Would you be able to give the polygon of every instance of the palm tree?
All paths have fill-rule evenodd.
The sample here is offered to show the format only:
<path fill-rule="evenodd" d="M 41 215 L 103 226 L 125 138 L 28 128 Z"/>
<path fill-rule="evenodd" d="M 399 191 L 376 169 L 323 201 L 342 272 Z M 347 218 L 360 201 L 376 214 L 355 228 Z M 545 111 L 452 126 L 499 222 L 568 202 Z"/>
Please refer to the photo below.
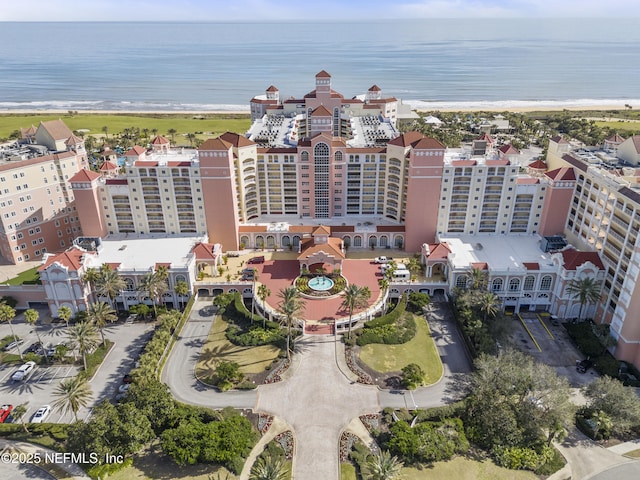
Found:
<path fill-rule="evenodd" d="M 600 292 L 601 286 L 599 282 L 592 278 L 574 279 L 570 280 L 567 287 L 567 293 L 571 294 L 573 299 L 578 299 L 580 303 L 580 306 L 578 318 L 581 319 L 584 305 L 598 302 L 600 298 Z"/>
<path fill-rule="evenodd" d="M 251 469 L 249 480 L 285 480 L 289 477 L 284 460 L 280 458 L 270 455 L 259 457 Z"/>
<path fill-rule="evenodd" d="M 175 135 L 177 132 L 177 130 L 173 128 L 169 128 L 167 132 L 171 137 L 171 143 L 174 144 L 174 139 Z"/>
<path fill-rule="evenodd" d="M 368 301 L 371 296 L 371 290 L 367 287 L 360 287 L 354 284 L 350 284 L 345 291 L 343 300 L 341 307 L 349 311 L 349 325 L 348 338 L 351 338 L 352 320 L 353 311 L 356 309 L 363 308 L 368 305 Z"/>
<path fill-rule="evenodd" d="M 263 329 L 266 328 L 266 307 L 265 309 L 266 302 L 266 298 L 267 298 L 271 295 L 271 291 L 266 285 L 262 284 L 258 287 L 258 289 L 257 294 L 260 299 L 262 302 L 264 316 L 263 317 Z"/>
<path fill-rule="evenodd" d="M 13 331 L 12 322 L 16 315 L 15 309 L 6 303 L 2 303 L 0 306 L 0 323 L 7 322 L 9 323 L 12 337 L 16 340 L 18 339 Z M 18 352 L 22 361 L 24 359 L 21 351 L 16 344 L 16 349 Z"/>
<path fill-rule="evenodd" d="M 25 432 L 28 433 L 28 430 L 26 425 L 24 421 L 24 416 L 27 412 L 27 408 L 26 404 L 21 404 L 17 406 L 11 411 L 11 417 L 12 417 L 14 421 L 20 421 Z"/>
<path fill-rule="evenodd" d="M 369 457 L 363 469 L 365 474 L 364 478 L 374 480 L 392 480 L 398 478 L 401 470 L 404 467 L 403 462 L 399 461 L 397 457 L 393 456 L 387 451 L 382 451 Z"/>
<path fill-rule="evenodd" d="M 196 138 L 196 135 L 193 133 L 189 133 L 187 134 L 187 138 L 189 141 L 191 146 L 193 146 L 194 142 Z"/>
<path fill-rule="evenodd" d="M 126 282 L 122 279 L 117 271 L 112 269 L 109 265 L 103 264 L 101 268 L 100 267 L 99 277 L 96 284 L 97 294 L 108 297 L 110 301 L 112 308 L 115 308 L 117 314 L 118 313 L 117 302 L 115 302 L 116 297 L 126 286 Z"/>
<path fill-rule="evenodd" d="M 107 126 L 103 126 L 101 130 L 105 133 L 106 139 L 108 139 L 108 130 L 109 130 Z"/>
<path fill-rule="evenodd" d="M 468 275 L 471 281 L 471 285 L 470 285 L 473 290 L 486 290 L 488 282 L 488 273 L 486 270 L 482 270 L 477 268 L 473 268 L 469 271 Z"/>
<path fill-rule="evenodd" d="M 414 255 L 409 261 L 407 265 L 407 268 L 411 274 L 411 276 L 415 278 L 419 273 L 420 275 L 423 271 L 423 266 L 420 262 L 419 258 L 416 258 Z"/>
<path fill-rule="evenodd" d="M 486 323 L 488 315 L 489 316 L 493 317 L 497 314 L 500 303 L 499 299 L 494 293 L 488 292 L 483 292 L 478 299 L 478 305 L 484 317 L 484 323 Z"/>
<path fill-rule="evenodd" d="M 92 392 L 86 377 L 78 375 L 62 381 L 54 391 L 53 394 L 58 399 L 52 404 L 56 409 L 64 414 L 72 411 L 74 415 L 75 421 L 78 421 L 77 413 L 80 408 L 87 406 L 92 396 Z"/>
<path fill-rule="evenodd" d="M 596 440 L 598 433 L 602 430 L 608 433 L 611 429 L 613 424 L 610 416 L 602 410 L 594 412 L 591 419 L 595 422 L 595 427 L 593 431 L 593 436 Z"/>
<path fill-rule="evenodd" d="M 118 317 L 113 309 L 106 302 L 98 302 L 90 305 L 88 312 L 88 319 L 96 326 L 100 333 L 102 338 L 102 344 L 106 346 L 106 342 L 103 331 L 107 324 L 116 321 Z"/>
<path fill-rule="evenodd" d="M 163 280 L 167 281 L 169 277 L 169 270 L 167 266 L 163 265 L 158 265 L 155 272 L 157 276 Z"/>
<path fill-rule="evenodd" d="M 47 350 L 42 342 L 37 329 L 35 325 L 39 318 L 39 312 L 34 309 L 29 309 L 24 312 L 25 319 L 27 323 L 31 325 L 34 329 L 36 333 L 39 342 L 42 347 L 43 351 L 48 362 Z"/>
<path fill-rule="evenodd" d="M 282 299 L 278 306 L 278 311 L 285 316 L 285 318 L 287 329 L 287 340 L 286 344 L 287 354 L 287 358 L 290 359 L 290 349 L 292 325 L 295 318 L 298 315 L 305 309 L 305 302 L 300 297 L 298 290 L 294 286 L 279 290 L 278 296 Z"/>
<path fill-rule="evenodd" d="M 62 319 L 65 323 L 67 328 L 69 327 L 69 321 L 71 318 L 73 312 L 72 311 L 69 306 L 62 306 L 58 308 L 57 314 L 58 318 Z"/>
<path fill-rule="evenodd" d="M 99 272 L 94 268 L 90 266 L 85 272 L 82 277 L 82 282 L 88 284 L 90 289 L 92 300 L 94 302 L 96 301 L 95 294 L 95 289 L 96 285 L 99 280 L 100 276 Z"/>
<path fill-rule="evenodd" d="M 378 284 L 383 294 L 388 290 L 390 284 L 388 279 L 384 277 L 378 280 Z M 383 310 L 387 309 L 386 308 L 386 297 L 383 298 L 385 298 L 383 306 Z"/>
<path fill-rule="evenodd" d="M 87 370 L 86 358 L 86 354 L 96 348 L 98 344 L 97 334 L 98 335 L 95 325 L 89 322 L 80 322 L 69 328 L 68 333 L 69 338 L 74 347 L 77 347 L 83 358 L 84 369 Z"/>
<path fill-rule="evenodd" d="M 168 286 L 166 280 L 156 272 L 146 274 L 140 279 L 139 288 L 141 291 L 146 292 L 152 301 L 155 316 L 157 317 L 157 300 L 168 290 Z"/>
<path fill-rule="evenodd" d="M 180 308 L 182 311 L 183 307 L 183 304 L 182 297 L 188 296 L 189 292 L 189 287 L 186 281 L 181 280 L 176 283 L 174 290 L 179 299 L 180 304 Z"/>

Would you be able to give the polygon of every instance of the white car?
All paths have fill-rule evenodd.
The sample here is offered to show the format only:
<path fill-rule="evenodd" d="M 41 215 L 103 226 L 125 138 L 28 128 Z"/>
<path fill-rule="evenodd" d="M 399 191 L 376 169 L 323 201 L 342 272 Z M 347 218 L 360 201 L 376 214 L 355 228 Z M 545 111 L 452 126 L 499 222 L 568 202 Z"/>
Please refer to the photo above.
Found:
<path fill-rule="evenodd" d="M 31 423 L 42 423 L 46 417 L 50 414 L 51 408 L 49 405 L 45 405 L 36 411 L 32 418 Z"/>
<path fill-rule="evenodd" d="M 388 263 L 392 260 L 394 260 L 390 257 L 384 256 L 379 256 L 374 259 L 374 263 L 379 264 L 384 264 Z"/>
<path fill-rule="evenodd" d="M 6 346 L 4 348 L 5 351 L 9 352 L 24 343 L 24 340 L 19 339 L 10 343 Z"/>
<path fill-rule="evenodd" d="M 119 393 L 123 394 L 127 393 L 131 385 L 127 383 L 126 383 L 119 386 L 118 391 Z"/>
<path fill-rule="evenodd" d="M 34 361 L 29 361 L 20 367 L 11 377 L 13 381 L 21 381 L 25 379 L 34 369 L 36 365 Z"/>

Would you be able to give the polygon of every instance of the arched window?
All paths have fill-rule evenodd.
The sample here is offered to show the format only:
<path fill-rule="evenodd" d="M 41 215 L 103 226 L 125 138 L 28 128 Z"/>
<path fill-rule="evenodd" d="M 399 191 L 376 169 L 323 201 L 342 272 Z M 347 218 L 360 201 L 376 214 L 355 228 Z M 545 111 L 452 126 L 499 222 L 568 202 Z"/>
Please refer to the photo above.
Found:
<path fill-rule="evenodd" d="M 125 290 L 130 291 L 136 290 L 135 289 L 134 281 L 130 278 L 124 278 L 126 286 L 125 289 Z"/>
<path fill-rule="evenodd" d="M 395 247 L 398 248 L 402 248 L 403 246 L 404 239 L 402 235 L 397 235 L 395 238 Z"/>
<path fill-rule="evenodd" d="M 350 246 L 351 244 L 351 237 L 348 235 L 346 235 L 342 237 L 344 245 L 346 246 Z"/>
<path fill-rule="evenodd" d="M 469 278 L 467 275 L 461 275 L 457 277 L 456 282 L 456 287 L 460 289 L 466 289 L 468 284 Z"/>
<path fill-rule="evenodd" d="M 303 151 L 301 154 L 301 161 L 304 162 L 308 162 L 309 160 L 309 153 L 307 151 Z"/>
<path fill-rule="evenodd" d="M 503 287 L 503 280 L 500 278 L 496 278 L 498 279 L 494 279 L 492 283 L 492 291 L 497 292 L 501 291 Z"/>
<path fill-rule="evenodd" d="M 382 235 L 379 240 L 379 243 L 380 247 L 387 247 L 388 245 L 388 238 L 386 235 Z"/>
<path fill-rule="evenodd" d="M 369 239 L 369 245 L 370 247 L 374 247 L 377 246 L 377 237 L 375 236 L 371 236 Z"/>
<path fill-rule="evenodd" d="M 269 248 L 273 248 L 275 245 L 275 239 L 273 235 L 268 235 L 266 239 L 266 247 Z"/>
<path fill-rule="evenodd" d="M 176 283 L 181 282 L 185 282 L 186 284 L 186 278 L 185 276 L 180 274 L 175 276 L 175 281 Z"/>
<path fill-rule="evenodd" d="M 509 281 L 509 291 L 512 292 L 519 291 L 520 287 L 520 280 L 516 278 L 514 278 Z"/>
<path fill-rule="evenodd" d="M 358 235 L 355 235 L 353 241 L 353 246 L 356 247 L 362 247 L 362 237 Z"/>
<path fill-rule="evenodd" d="M 334 158 L 335 162 L 342 162 L 343 158 L 343 153 L 340 151 L 336 151 L 334 155 Z"/>
<path fill-rule="evenodd" d="M 245 247 L 247 247 L 249 243 L 249 237 L 245 235 L 244 235 L 240 237 L 240 244 L 241 244 Z"/>
<path fill-rule="evenodd" d="M 282 244 L 283 247 L 287 247 L 289 246 L 291 241 L 289 236 L 288 235 L 284 235 L 281 240 Z"/>
<path fill-rule="evenodd" d="M 535 276 L 529 275 L 525 278 L 524 285 L 524 290 L 526 291 L 530 291 L 534 289 L 535 280 Z"/>
<path fill-rule="evenodd" d="M 264 238 L 262 235 L 258 235 L 257 237 L 256 235 L 256 240 L 255 244 L 257 248 L 260 248 L 264 246 Z"/>
<path fill-rule="evenodd" d="M 552 281 L 552 277 L 549 275 L 545 275 L 541 280 L 540 290 L 547 291 L 551 289 Z"/>

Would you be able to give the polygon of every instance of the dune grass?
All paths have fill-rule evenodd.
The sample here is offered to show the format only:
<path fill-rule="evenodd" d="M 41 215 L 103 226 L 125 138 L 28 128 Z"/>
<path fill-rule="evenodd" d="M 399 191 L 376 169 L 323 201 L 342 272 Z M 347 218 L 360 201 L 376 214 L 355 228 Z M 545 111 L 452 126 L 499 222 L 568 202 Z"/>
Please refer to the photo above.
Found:
<path fill-rule="evenodd" d="M 408 364 L 415 363 L 419 365 L 425 373 L 425 385 L 436 383 L 441 377 L 443 372 L 443 367 L 429 328 L 424 318 L 414 315 L 417 327 L 414 338 L 403 344 L 396 345 L 376 344 L 365 345 L 360 352 L 360 357 L 368 366 L 381 373 L 386 373 L 399 371 Z"/>
<path fill-rule="evenodd" d="M 280 351 L 277 347 L 270 345 L 255 347 L 242 347 L 234 345 L 226 339 L 225 333 L 228 323 L 219 315 L 215 320 L 199 359 L 196 365 L 196 376 L 205 383 L 213 383 L 215 376 L 215 369 L 218 362 L 223 361 L 231 361 L 239 364 L 241 372 L 245 374 L 255 374 L 264 371 L 277 358 Z"/>
<path fill-rule="evenodd" d="M 188 133 L 203 132 L 196 137 L 201 138 L 215 137 L 227 131 L 243 133 L 249 128 L 251 122 L 249 114 L 207 114 L 199 115 L 195 119 L 193 115 L 177 114 L 101 114 L 78 113 L 73 115 L 50 114 L 46 115 L 0 115 L 0 138 L 8 138 L 13 131 L 33 125 L 37 126 L 42 121 L 62 119 L 71 130 L 88 130 L 87 134 L 102 137 L 106 134 L 102 130 L 106 125 L 108 137 L 121 132 L 126 128 L 136 127 L 149 130 L 151 137 L 153 129 L 157 129 L 158 133 L 170 138 L 167 130 L 176 129 L 175 144 L 186 145 L 190 144 L 184 135 Z"/>

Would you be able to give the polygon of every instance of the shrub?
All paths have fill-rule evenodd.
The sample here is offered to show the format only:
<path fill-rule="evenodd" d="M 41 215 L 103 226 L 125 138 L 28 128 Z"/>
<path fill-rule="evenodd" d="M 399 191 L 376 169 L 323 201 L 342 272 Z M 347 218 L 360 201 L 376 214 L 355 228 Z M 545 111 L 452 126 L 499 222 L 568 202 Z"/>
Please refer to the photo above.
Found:
<path fill-rule="evenodd" d="M 508 447 L 498 446 L 493 449 L 492 454 L 497 464 L 503 467 L 515 470 L 528 470 L 535 471 L 554 458 L 553 449 L 545 445 L 539 448 L 537 452 L 534 448 L 522 447 Z"/>
<path fill-rule="evenodd" d="M 403 344 L 410 340 L 415 336 L 417 327 L 413 315 L 403 311 L 401 317 L 395 319 L 393 324 L 379 322 L 378 325 L 371 327 L 372 322 L 368 322 L 358 336 L 356 341 L 359 346 L 363 346 L 371 343 L 394 344 Z M 392 312 L 397 312 L 397 308 Z"/>
<path fill-rule="evenodd" d="M 465 401 L 460 401 L 455 403 L 448 405 L 426 409 L 420 409 L 415 412 L 418 422 L 441 420 L 448 418 L 459 417 L 465 412 Z"/>
<path fill-rule="evenodd" d="M 607 352 L 605 355 L 598 357 L 595 361 L 594 369 L 601 375 L 605 375 L 609 376 L 613 378 L 617 378 L 619 374 L 620 362 L 617 360 Z"/>
<path fill-rule="evenodd" d="M 424 380 L 425 373 L 418 364 L 412 363 L 402 368 L 402 382 L 404 387 L 410 390 L 412 390 L 423 384 Z"/>
<path fill-rule="evenodd" d="M 417 292 L 413 292 L 409 295 L 407 307 L 410 311 L 421 314 L 423 312 L 423 308 L 430 304 L 430 296 L 426 293 Z"/>
<path fill-rule="evenodd" d="M 406 309 L 406 298 L 403 296 L 397 304 L 395 308 L 390 312 L 377 318 L 365 323 L 364 328 L 373 328 L 394 323 L 402 314 Z"/>

